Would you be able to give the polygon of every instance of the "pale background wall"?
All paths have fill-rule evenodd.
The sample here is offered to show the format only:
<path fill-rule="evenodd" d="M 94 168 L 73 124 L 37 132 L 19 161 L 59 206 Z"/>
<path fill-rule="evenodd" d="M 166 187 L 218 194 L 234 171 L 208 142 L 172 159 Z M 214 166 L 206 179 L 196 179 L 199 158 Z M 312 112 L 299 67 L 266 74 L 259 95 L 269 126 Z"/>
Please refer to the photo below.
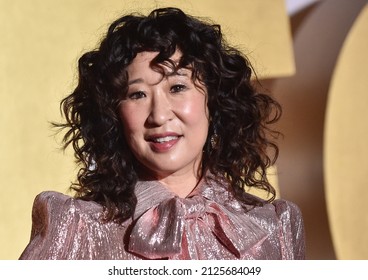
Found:
<path fill-rule="evenodd" d="M 326 190 L 331 229 L 337 255 L 349 259 L 367 259 L 368 237 L 367 193 L 368 181 L 368 126 L 367 122 L 368 94 L 368 41 L 367 36 L 368 32 L 368 8 L 367 4 L 358 16 L 347 37 L 334 70 L 329 91 L 328 104 L 326 114 L 324 148 L 324 159 Z"/>
<path fill-rule="evenodd" d="M 302 7 L 288 15 L 284 0 L 270 1 L 233 0 L 173 1 L 63 0 L 0 0 L 0 192 L 0 259 L 17 259 L 29 240 L 31 224 L 31 207 L 35 195 L 44 190 L 55 190 L 65 193 L 76 172 L 70 150 L 65 154 L 58 150 L 60 137 L 55 136 L 48 122 L 59 120 L 58 101 L 72 90 L 75 83 L 76 63 L 78 58 L 84 51 L 94 47 L 112 20 L 123 13 L 135 10 L 145 11 L 158 5 L 170 4 L 181 7 L 193 14 L 208 17 L 221 24 L 230 41 L 239 46 L 250 57 L 260 77 L 284 106 L 284 117 L 279 126 L 286 137 L 281 142 L 281 156 L 277 166 L 279 195 L 300 205 L 306 220 L 308 259 L 341 258 L 368 258 L 368 249 L 361 249 L 358 254 L 353 254 L 357 246 L 346 240 L 367 232 L 368 222 L 362 208 L 368 197 L 366 171 L 368 167 L 366 142 L 368 131 L 363 121 L 364 115 L 355 115 L 357 106 L 368 105 L 366 90 L 367 57 L 364 53 L 368 39 L 361 35 L 367 31 L 367 11 L 359 13 L 366 1 L 333 0 L 338 4 L 332 5 L 332 0 L 319 1 L 306 8 Z M 334 18 L 345 19 L 344 28 L 325 28 L 330 33 L 338 35 L 340 45 L 319 44 L 321 37 L 313 37 L 314 31 L 325 25 L 320 16 L 331 17 L 331 24 L 335 23 Z M 335 55 L 326 70 L 325 63 L 319 63 L 320 55 L 302 60 L 309 50 L 301 47 L 303 39 L 327 55 L 333 47 Z M 300 75 L 308 65 L 308 60 L 321 74 L 325 69 L 329 74 L 312 76 L 308 79 L 301 79 Z M 341 104 L 347 104 L 344 95 L 347 91 L 356 93 L 355 103 L 341 109 Z M 350 123 L 344 118 L 346 126 L 342 128 L 340 124 L 342 114 L 338 110 L 345 110 L 342 115 L 352 117 Z M 360 213 L 357 224 L 350 214 L 352 206 Z M 326 121 L 327 133 L 324 143 L 325 110 L 328 106 L 329 110 Z M 367 244 L 367 237 L 359 237 L 360 244 Z M 306 89 L 308 84 L 316 84 L 316 88 Z M 359 203 L 355 203 L 357 189 L 359 192 Z M 332 97 L 327 107 L 327 97 L 329 93 Z M 347 137 L 343 131 L 349 132 L 354 137 Z M 352 10 L 347 14 L 338 11 Z M 323 90 L 319 89 L 321 78 Z M 327 158 L 323 162 L 324 151 Z M 345 164 L 332 164 L 338 161 Z M 318 136 L 310 135 L 317 132 Z M 324 181 L 325 173 L 328 180 Z"/>
<path fill-rule="evenodd" d="M 361 143 L 368 134 L 368 125 L 364 123 L 368 118 L 356 107 L 350 105 L 350 110 L 342 111 L 341 106 L 349 104 L 353 100 L 363 106 L 367 104 L 367 73 L 364 63 L 367 58 L 367 51 L 362 51 L 366 44 L 368 27 L 361 18 L 367 17 L 361 10 L 367 5 L 367 0 L 323 0 L 314 3 L 290 17 L 296 72 L 288 77 L 269 80 L 269 87 L 283 107 L 284 113 L 278 127 L 286 136 L 280 143 L 280 157 L 278 163 L 278 178 L 282 196 L 296 202 L 301 208 L 304 215 L 306 228 L 308 257 L 320 259 L 347 258 L 368 258 L 367 236 L 368 231 L 367 216 L 363 207 L 368 197 L 368 177 L 368 166 L 366 161 L 362 161 L 368 154 Z M 350 76 L 338 75 L 338 69 L 344 69 Z M 343 118 L 349 125 L 349 129 L 341 124 Z M 354 47 L 347 47 L 352 39 L 355 43 Z M 360 134 L 358 138 L 349 133 L 353 131 Z M 326 116 L 326 108 L 329 108 L 330 114 Z M 339 98 L 334 98 L 337 90 Z"/>

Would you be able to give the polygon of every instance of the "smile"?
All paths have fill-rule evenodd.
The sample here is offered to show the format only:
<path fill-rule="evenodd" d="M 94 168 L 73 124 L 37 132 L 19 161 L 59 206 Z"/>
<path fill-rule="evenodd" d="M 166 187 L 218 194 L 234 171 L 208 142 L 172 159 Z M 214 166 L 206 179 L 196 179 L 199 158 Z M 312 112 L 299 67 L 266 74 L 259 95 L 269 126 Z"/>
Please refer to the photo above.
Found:
<path fill-rule="evenodd" d="M 173 148 L 178 142 L 182 136 L 175 134 L 171 133 L 168 135 L 153 135 L 147 139 L 150 144 L 151 149 L 155 152 L 159 153 L 163 153 L 167 152 Z"/>
<path fill-rule="evenodd" d="M 153 142 L 158 143 L 162 143 L 167 142 L 178 139 L 180 137 L 178 136 L 168 136 L 164 137 L 156 138 L 152 139 Z"/>

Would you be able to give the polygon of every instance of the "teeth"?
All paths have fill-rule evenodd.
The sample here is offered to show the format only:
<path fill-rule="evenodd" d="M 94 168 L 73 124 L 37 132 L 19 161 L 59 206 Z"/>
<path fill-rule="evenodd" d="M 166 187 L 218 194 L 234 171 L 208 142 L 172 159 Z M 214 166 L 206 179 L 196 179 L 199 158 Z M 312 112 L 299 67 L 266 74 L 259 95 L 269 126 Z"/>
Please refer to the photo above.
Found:
<path fill-rule="evenodd" d="M 166 142 L 177 139 L 179 137 L 177 136 L 165 136 L 167 137 L 157 138 L 153 139 L 153 142 L 160 143 Z"/>

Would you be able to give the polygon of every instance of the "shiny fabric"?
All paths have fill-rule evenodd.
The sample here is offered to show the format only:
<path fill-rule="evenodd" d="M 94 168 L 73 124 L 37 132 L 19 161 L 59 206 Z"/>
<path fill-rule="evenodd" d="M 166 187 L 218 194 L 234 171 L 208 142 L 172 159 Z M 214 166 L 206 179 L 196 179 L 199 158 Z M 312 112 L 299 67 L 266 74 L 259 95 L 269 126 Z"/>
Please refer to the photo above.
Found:
<path fill-rule="evenodd" d="M 134 189 L 138 201 L 133 217 L 120 225 L 114 222 L 102 223 L 103 209 L 98 203 L 79 200 L 56 192 L 43 192 L 36 197 L 33 209 L 33 224 L 30 242 L 19 259 L 230 259 L 304 259 L 305 252 L 303 223 L 300 211 L 296 205 L 284 200 L 277 200 L 260 207 L 247 206 L 247 211 L 229 192 L 225 183 L 208 176 L 185 198 L 180 198 L 156 181 L 139 181 Z"/>

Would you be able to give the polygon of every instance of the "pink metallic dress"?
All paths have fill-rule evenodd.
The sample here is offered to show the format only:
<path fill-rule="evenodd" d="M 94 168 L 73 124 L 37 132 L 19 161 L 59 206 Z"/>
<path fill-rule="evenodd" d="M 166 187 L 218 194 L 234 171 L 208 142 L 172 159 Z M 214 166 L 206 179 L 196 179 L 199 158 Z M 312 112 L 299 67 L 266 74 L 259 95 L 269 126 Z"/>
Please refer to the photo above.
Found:
<path fill-rule="evenodd" d="M 277 200 L 262 207 L 249 207 L 247 212 L 227 189 L 225 182 L 218 182 L 209 177 L 203 181 L 185 198 L 180 198 L 156 181 L 139 181 L 136 186 L 137 205 L 133 217 L 121 224 L 102 221 L 103 207 L 95 202 L 79 200 L 56 192 L 43 192 L 36 197 L 32 214 L 33 224 L 30 242 L 19 259 L 180 259 L 221 259 L 225 260 L 248 259 L 305 259 L 304 229 L 301 213 L 296 204 L 283 200 Z"/>

